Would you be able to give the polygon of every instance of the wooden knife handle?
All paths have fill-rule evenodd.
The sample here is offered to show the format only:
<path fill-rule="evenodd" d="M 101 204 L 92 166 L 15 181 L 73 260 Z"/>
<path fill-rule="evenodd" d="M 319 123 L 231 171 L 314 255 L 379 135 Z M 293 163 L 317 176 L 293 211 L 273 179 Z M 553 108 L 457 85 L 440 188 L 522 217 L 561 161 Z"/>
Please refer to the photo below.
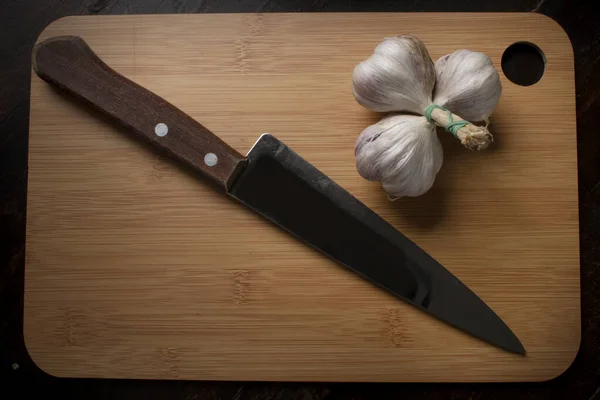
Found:
<path fill-rule="evenodd" d="M 75 36 L 58 36 L 43 41 L 36 45 L 33 51 L 33 69 L 39 77 L 93 106 L 130 129 L 130 130 L 176 159 L 201 172 L 226 190 L 245 162 L 245 157 L 229 146 L 210 131 L 185 113 L 155 94 L 119 74 L 108 66 L 96 55 L 82 38 Z"/>

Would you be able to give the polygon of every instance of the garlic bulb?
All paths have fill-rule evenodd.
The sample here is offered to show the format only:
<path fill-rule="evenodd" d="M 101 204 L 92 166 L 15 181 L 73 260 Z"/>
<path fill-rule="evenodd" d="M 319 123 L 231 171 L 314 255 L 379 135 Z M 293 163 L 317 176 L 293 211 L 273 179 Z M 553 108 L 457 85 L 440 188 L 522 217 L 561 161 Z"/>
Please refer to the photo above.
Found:
<path fill-rule="evenodd" d="M 476 121 L 486 121 L 496 107 L 502 91 L 498 72 L 494 67 L 489 57 L 482 53 L 465 50 L 459 50 L 453 53 L 442 57 L 435 63 L 436 81 L 433 103 L 448 109 L 467 120 Z"/>
<path fill-rule="evenodd" d="M 356 66 L 353 72 L 353 94 L 358 103 L 371 110 L 381 112 L 411 112 L 422 116 L 394 114 L 365 129 L 357 139 L 355 153 L 358 172 L 366 179 L 381 181 L 384 189 L 391 197 L 418 196 L 429 190 L 442 163 L 443 155 L 441 145 L 436 134 L 435 125 L 445 128 L 467 148 L 479 150 L 487 148 L 492 141 L 492 136 L 486 126 L 477 126 L 468 121 L 486 121 L 497 105 L 501 92 L 499 76 L 491 61 L 485 54 L 466 50 L 460 50 L 441 58 L 434 65 L 424 45 L 417 37 L 400 36 L 386 39 L 379 44 L 369 58 Z"/>
<path fill-rule="evenodd" d="M 441 167 L 443 159 L 443 151 L 434 126 L 421 116 L 395 114 L 386 117 L 377 123 L 366 128 L 359 136 L 356 143 L 356 164 L 359 174 L 366 179 L 381 181 L 385 191 L 392 197 L 413 196 L 418 196 L 429 190 L 433 184 L 436 176 Z"/>
<path fill-rule="evenodd" d="M 433 63 L 424 45 L 419 39 L 408 36 L 402 36 L 386 39 L 376 47 L 372 56 L 356 66 L 353 72 L 353 93 L 357 101 L 366 108 L 377 112 L 405 111 L 422 114 L 427 106 L 432 103 L 432 94 L 435 83 L 435 72 Z"/>

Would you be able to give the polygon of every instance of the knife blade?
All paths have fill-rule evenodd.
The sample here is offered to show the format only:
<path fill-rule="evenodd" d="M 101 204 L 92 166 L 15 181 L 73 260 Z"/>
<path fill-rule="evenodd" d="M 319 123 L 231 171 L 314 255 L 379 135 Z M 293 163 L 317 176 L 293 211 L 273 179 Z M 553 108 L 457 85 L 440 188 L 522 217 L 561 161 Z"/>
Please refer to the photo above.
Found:
<path fill-rule="evenodd" d="M 34 47 L 32 63 L 34 71 L 42 79 L 99 110 L 160 150 L 197 171 L 226 193 L 314 248 L 335 260 L 377 286 L 433 316 L 467 333 L 500 348 L 519 354 L 525 354 L 525 349 L 510 328 L 482 300 L 432 257 L 370 209 L 272 135 L 263 134 L 244 157 L 202 125 L 162 98 L 114 71 L 97 56 L 82 38 L 75 36 L 58 36 L 40 42 Z"/>

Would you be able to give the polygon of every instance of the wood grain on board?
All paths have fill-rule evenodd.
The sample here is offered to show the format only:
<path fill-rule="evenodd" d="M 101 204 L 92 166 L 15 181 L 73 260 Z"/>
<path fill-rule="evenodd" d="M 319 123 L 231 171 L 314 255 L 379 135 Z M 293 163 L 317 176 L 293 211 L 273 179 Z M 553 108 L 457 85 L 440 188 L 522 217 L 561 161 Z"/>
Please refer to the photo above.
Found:
<path fill-rule="evenodd" d="M 573 54 L 568 37 L 555 22 L 536 14 L 373 14 L 254 14 L 70 17 L 57 21 L 45 30 L 39 40 L 58 35 L 80 35 L 111 68 L 173 103 L 244 155 L 262 132 L 274 134 L 425 249 L 478 294 L 516 333 L 529 353 L 524 357 L 507 353 L 457 331 L 377 289 L 223 195 L 194 174 L 155 152 L 92 110 L 66 97 L 32 75 L 27 224 L 24 334 L 30 356 L 45 371 L 56 376 L 226 380 L 379 381 L 536 381 L 554 378 L 570 365 L 579 347 L 580 329 L 577 175 Z M 351 96 L 350 74 L 355 64 L 367 57 L 382 38 L 407 32 L 422 38 L 434 59 L 462 47 L 487 53 L 499 69 L 503 50 L 515 41 L 532 41 L 544 52 L 548 65 L 541 81 L 530 87 L 516 86 L 501 75 L 504 91 L 490 127 L 496 142 L 485 152 L 470 152 L 448 134 L 440 131 L 445 159 L 434 188 L 423 197 L 389 202 L 380 187 L 359 177 L 354 166 L 353 143 L 362 129 L 381 117 L 360 107 Z"/>

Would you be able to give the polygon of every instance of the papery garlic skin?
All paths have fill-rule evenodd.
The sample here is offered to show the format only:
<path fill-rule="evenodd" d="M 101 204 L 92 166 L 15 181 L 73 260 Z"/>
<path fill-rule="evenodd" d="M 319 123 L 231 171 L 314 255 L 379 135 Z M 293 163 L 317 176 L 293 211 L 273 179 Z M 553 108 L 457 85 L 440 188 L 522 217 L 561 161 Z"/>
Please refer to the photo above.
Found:
<path fill-rule="evenodd" d="M 435 62 L 436 83 L 434 91 L 433 103 L 448 109 L 454 113 L 460 115 L 463 119 L 471 121 L 486 121 L 494 110 L 499 100 L 502 90 L 499 75 L 490 58 L 485 54 L 468 50 L 459 50 L 453 53 L 444 56 Z"/>
<path fill-rule="evenodd" d="M 383 187 L 390 197 L 420 196 L 431 188 L 443 162 L 443 151 L 434 126 L 421 116 L 405 115 L 394 115 L 385 117 L 377 123 L 366 128 L 361 134 L 357 140 L 355 149 L 357 170 L 364 179 L 381 181 Z"/>
<path fill-rule="evenodd" d="M 353 94 L 358 103 L 370 110 L 379 112 L 414 113 L 422 116 L 396 114 L 385 117 L 378 123 L 370 126 L 363 131 L 356 142 L 356 166 L 360 175 L 369 180 L 381 181 L 383 188 L 391 198 L 422 195 L 431 188 L 443 161 L 443 151 L 436 133 L 435 125 L 440 126 L 459 140 L 467 149 L 482 150 L 492 144 L 493 138 L 487 127 L 471 123 L 471 121 L 488 121 L 499 100 L 502 90 L 498 72 L 485 54 L 466 50 L 460 50 L 443 57 L 433 64 L 424 45 L 417 37 L 400 36 L 386 39 L 378 45 L 370 57 L 356 66 L 353 72 Z"/>
<path fill-rule="evenodd" d="M 404 111 L 422 114 L 425 108 L 432 103 L 432 94 L 435 83 L 435 72 L 433 63 L 423 43 L 417 38 L 409 36 L 401 36 L 384 39 L 375 49 L 371 57 L 357 65 L 353 72 L 353 93 L 358 103 L 371 110 L 379 112 Z"/>

